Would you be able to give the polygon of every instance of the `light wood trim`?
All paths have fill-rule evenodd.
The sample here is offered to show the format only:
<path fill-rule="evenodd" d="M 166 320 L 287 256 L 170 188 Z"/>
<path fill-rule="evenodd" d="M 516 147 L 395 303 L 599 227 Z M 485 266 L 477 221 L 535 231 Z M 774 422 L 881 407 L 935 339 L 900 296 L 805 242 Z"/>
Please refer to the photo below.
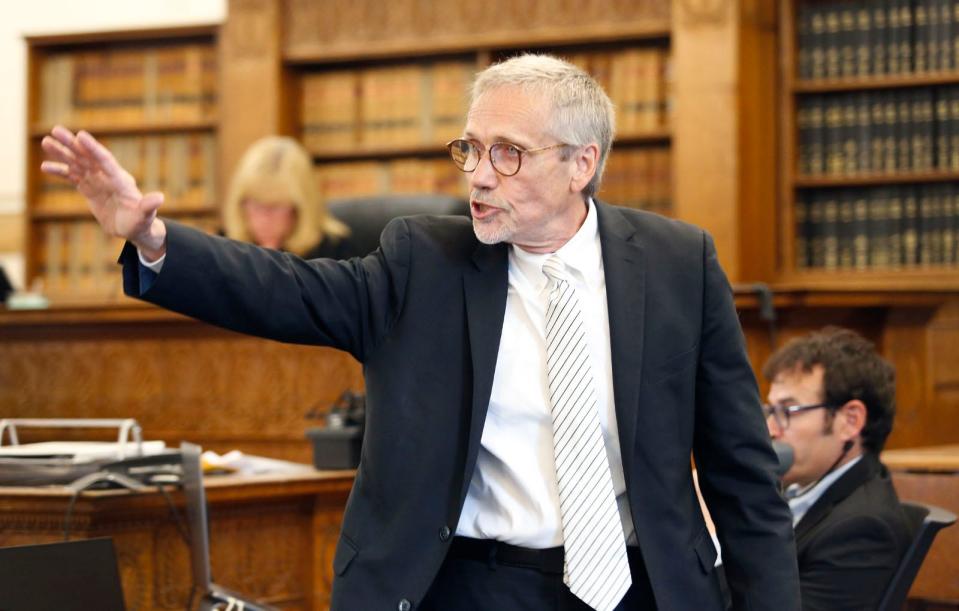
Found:
<path fill-rule="evenodd" d="M 282 3 L 272 0 L 245 0 L 229 2 L 228 17 L 222 28 L 219 50 L 220 80 L 219 114 L 221 127 L 219 133 L 219 192 L 224 197 L 231 177 L 242 155 L 251 144 L 262 137 L 280 134 L 293 134 L 292 125 L 297 114 L 291 102 L 289 76 L 281 62 Z"/>
<path fill-rule="evenodd" d="M 745 281 L 771 281 L 776 273 L 776 245 L 775 234 L 779 216 L 775 203 L 777 195 L 777 158 L 769 152 L 779 149 L 780 143 L 777 125 L 776 77 L 778 56 L 777 5 L 767 0 L 741 0 L 742 12 L 739 39 L 739 83 L 737 112 L 739 117 L 739 180 L 738 209 L 736 216 L 738 231 L 736 243 L 739 265 L 738 279 Z"/>
<path fill-rule="evenodd" d="M 798 188 L 841 187 L 869 186 L 910 183 L 925 183 L 959 181 L 959 172 L 953 171 L 926 171 L 922 172 L 903 172 L 876 174 L 842 175 L 836 176 L 798 176 L 793 181 L 793 187 Z"/>
<path fill-rule="evenodd" d="M 780 0 L 779 5 L 780 28 L 779 32 L 780 50 L 780 143 L 779 166 L 780 186 L 778 235 L 780 243 L 778 251 L 778 270 L 795 270 L 796 264 L 795 215 L 795 203 L 796 149 L 797 145 L 796 130 L 795 103 L 794 97 L 788 93 L 795 79 L 796 58 L 795 21 L 794 2 L 790 0 Z M 781 272 L 777 280 L 781 281 L 783 273 Z"/>
<path fill-rule="evenodd" d="M 793 82 L 791 89 L 792 93 L 822 93 L 852 91 L 856 91 L 868 89 L 887 89 L 946 85 L 959 84 L 959 72 L 939 72 L 937 73 L 926 73 L 901 76 L 885 76 L 862 78 L 825 79 L 809 80 L 798 80 Z"/>
<path fill-rule="evenodd" d="M 954 267 L 940 266 L 936 268 L 871 269 L 861 270 L 838 269 L 834 271 L 816 270 L 790 270 L 782 273 L 776 283 L 778 285 L 805 289 L 813 291 L 841 291 L 845 292 L 868 291 L 908 291 L 959 292 L 959 274 Z"/>

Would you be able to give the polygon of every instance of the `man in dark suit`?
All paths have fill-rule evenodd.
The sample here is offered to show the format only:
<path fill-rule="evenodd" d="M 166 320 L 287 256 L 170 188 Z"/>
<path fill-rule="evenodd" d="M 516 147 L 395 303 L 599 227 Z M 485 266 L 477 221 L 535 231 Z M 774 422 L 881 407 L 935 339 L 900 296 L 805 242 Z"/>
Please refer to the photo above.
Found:
<path fill-rule="evenodd" d="M 894 369 L 878 354 L 871 343 L 850 330 L 829 327 L 792 341 L 772 355 L 763 370 L 771 385 L 765 410 L 772 437 L 794 448 L 794 463 L 784 477 L 786 495 L 794 517 L 803 609 L 830 611 L 875 609 L 910 542 L 909 529 L 889 474 L 877 459 L 894 422 Z"/>
<path fill-rule="evenodd" d="M 127 293 L 224 327 L 282 341 L 328 345 L 348 351 L 363 363 L 367 388 L 367 423 L 362 455 L 334 560 L 333 609 L 463 610 L 500 609 L 721 609 L 721 599 L 713 566 L 716 557 L 690 477 L 691 452 L 726 554 L 727 577 L 738 608 L 798 610 L 798 582 L 789 513 L 771 474 L 774 461 L 729 287 L 709 236 L 699 229 L 654 215 L 610 206 L 593 199 L 613 137 L 613 105 L 595 81 L 571 65 L 548 56 L 523 56 L 492 67 L 478 75 L 463 137 L 448 144 L 453 162 L 468 175 L 472 218 L 414 217 L 394 220 L 383 233 L 379 250 L 362 259 L 312 261 L 202 234 L 156 216 L 162 195 L 140 193 L 133 180 L 90 135 L 57 128 L 44 141 L 45 171 L 73 180 L 105 230 L 130 240 L 122 255 Z"/>

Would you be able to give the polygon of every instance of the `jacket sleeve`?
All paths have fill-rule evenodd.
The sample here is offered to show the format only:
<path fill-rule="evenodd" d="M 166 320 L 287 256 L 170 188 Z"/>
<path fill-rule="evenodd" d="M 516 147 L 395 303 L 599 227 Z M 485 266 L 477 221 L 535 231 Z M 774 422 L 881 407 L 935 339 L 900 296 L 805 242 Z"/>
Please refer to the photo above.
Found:
<path fill-rule="evenodd" d="M 121 254 L 125 293 L 162 307 L 230 330 L 284 342 L 323 345 L 345 350 L 362 362 L 389 331 L 402 307 L 410 263 L 410 233 L 404 220 L 398 219 L 391 222 L 383 232 L 381 248 L 365 257 L 341 261 L 329 259 L 304 260 L 296 256 L 214 236 L 165 219 L 168 230 L 167 256 L 162 270 L 150 285 L 141 290 L 140 265 L 135 247 L 128 243 Z"/>
<path fill-rule="evenodd" d="M 697 374 L 694 452 L 702 493 L 716 525 L 734 609 L 775 609 L 779 611 L 799 609 L 799 583 L 791 514 L 780 494 L 773 473 L 775 458 L 761 410 L 755 378 L 746 354 L 744 340 L 727 279 L 720 267 L 712 239 L 704 233 L 704 274 L 702 346 Z"/>
<path fill-rule="evenodd" d="M 881 597 L 898 567 L 900 553 L 895 535 L 888 525 L 876 516 L 858 515 L 849 517 L 817 534 L 814 540 L 805 545 L 800 576 L 803 611 L 851 611 L 877 608 Z"/>

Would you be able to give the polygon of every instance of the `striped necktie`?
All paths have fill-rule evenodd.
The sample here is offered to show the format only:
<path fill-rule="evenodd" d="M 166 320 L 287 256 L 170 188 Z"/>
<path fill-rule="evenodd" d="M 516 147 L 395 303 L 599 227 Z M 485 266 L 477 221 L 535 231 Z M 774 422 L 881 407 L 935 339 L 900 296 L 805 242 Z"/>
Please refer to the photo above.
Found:
<path fill-rule="evenodd" d="M 548 279 L 548 298 L 546 314 L 546 346 L 548 391 L 552 417 L 554 453 L 564 539 L 565 559 L 564 581 L 573 594 L 597 611 L 609 611 L 615 608 L 631 584 L 631 579 L 624 537 L 599 420 L 588 348 L 579 303 L 562 261 L 554 254 L 542 267 Z"/>

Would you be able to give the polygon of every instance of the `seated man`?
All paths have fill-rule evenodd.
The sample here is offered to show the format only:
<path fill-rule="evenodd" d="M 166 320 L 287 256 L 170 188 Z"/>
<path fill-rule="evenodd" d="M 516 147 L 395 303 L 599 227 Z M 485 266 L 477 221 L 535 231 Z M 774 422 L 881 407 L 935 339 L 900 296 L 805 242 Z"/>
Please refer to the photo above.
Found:
<path fill-rule="evenodd" d="M 762 371 L 771 384 L 765 412 L 772 437 L 794 448 L 794 462 L 783 479 L 795 529 L 803 610 L 875 610 L 910 541 L 910 532 L 889 474 L 878 458 L 893 424 L 895 375 L 892 366 L 879 355 L 871 343 L 850 330 L 829 327 L 789 342 L 772 355 Z"/>

